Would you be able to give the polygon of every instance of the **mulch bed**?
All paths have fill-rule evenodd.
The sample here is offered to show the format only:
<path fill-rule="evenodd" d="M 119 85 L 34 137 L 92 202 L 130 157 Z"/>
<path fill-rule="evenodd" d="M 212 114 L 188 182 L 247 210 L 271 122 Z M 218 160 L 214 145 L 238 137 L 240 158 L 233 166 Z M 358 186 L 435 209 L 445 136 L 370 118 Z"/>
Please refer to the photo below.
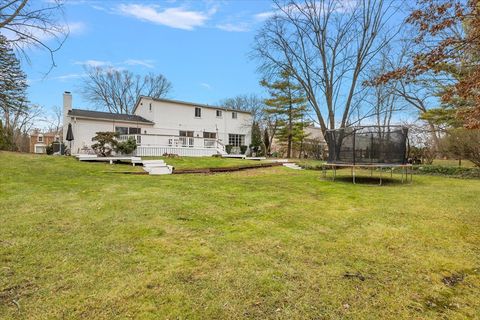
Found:
<path fill-rule="evenodd" d="M 260 164 L 250 165 L 231 167 L 204 168 L 194 169 L 174 169 L 172 174 L 206 174 L 219 173 L 240 171 L 244 170 L 264 168 L 279 166 L 284 165 L 281 163 L 271 162 L 273 163 L 264 163 Z M 148 172 L 143 172 L 121 171 L 115 172 L 108 172 L 111 173 L 131 174 L 138 175 L 148 175 Z"/>
<path fill-rule="evenodd" d="M 191 169 L 174 169 L 172 174 L 183 174 L 202 173 L 206 174 L 211 173 L 215 173 L 230 172 L 246 170 L 251 169 L 265 168 L 269 167 L 282 166 L 282 163 L 265 163 L 261 164 L 249 165 L 244 166 L 228 167 L 211 168 Z"/>

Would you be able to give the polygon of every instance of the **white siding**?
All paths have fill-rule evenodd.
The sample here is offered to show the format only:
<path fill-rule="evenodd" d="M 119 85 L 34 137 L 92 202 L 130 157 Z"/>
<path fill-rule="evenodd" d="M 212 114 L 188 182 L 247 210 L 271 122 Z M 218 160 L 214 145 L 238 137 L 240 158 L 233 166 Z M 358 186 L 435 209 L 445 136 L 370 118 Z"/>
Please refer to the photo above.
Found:
<path fill-rule="evenodd" d="M 161 101 L 145 98 L 141 98 L 136 110 L 135 114 L 154 122 L 155 124 L 152 129 L 147 129 L 147 134 L 156 134 L 178 136 L 180 131 L 194 131 L 194 137 L 203 137 L 203 132 L 213 132 L 218 133 L 218 137 L 224 145 L 228 145 L 228 134 L 241 134 L 245 135 L 245 146 L 251 144 L 251 133 L 252 117 L 249 113 L 237 112 L 237 119 L 232 119 L 232 111 L 228 111 L 212 107 L 197 106 L 201 108 L 201 118 L 195 117 L 195 105 L 184 104 L 173 102 Z M 216 117 L 216 110 L 222 110 L 222 117 Z"/>
<path fill-rule="evenodd" d="M 74 139 L 72 142 L 72 154 L 78 154 L 83 147 L 89 147 L 93 144 L 92 139 L 96 134 L 96 132 L 115 131 L 115 126 L 134 127 L 138 127 L 142 128 L 142 134 L 143 132 L 144 128 L 151 127 L 151 125 L 145 124 L 141 124 L 122 122 L 118 122 L 106 120 L 97 120 L 91 119 L 77 118 L 69 116 L 68 118 L 72 124 L 72 127 Z M 69 144 L 66 140 L 65 142 L 68 148 Z"/>

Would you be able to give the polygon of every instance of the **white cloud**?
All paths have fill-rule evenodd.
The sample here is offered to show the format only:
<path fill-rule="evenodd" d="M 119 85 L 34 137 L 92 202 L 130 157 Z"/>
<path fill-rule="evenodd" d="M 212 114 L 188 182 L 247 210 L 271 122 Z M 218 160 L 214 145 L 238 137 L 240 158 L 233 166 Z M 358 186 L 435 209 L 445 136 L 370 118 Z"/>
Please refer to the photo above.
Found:
<path fill-rule="evenodd" d="M 151 22 L 157 24 L 179 29 L 188 30 L 192 30 L 197 27 L 203 26 L 210 17 L 212 15 L 216 13 L 216 8 L 212 8 L 206 12 L 190 10 L 182 7 L 176 7 L 158 10 L 158 6 L 154 5 L 128 4 L 122 4 L 118 6 L 118 10 L 125 15 L 134 17 L 141 20 Z"/>
<path fill-rule="evenodd" d="M 109 66 L 112 64 L 108 61 L 94 60 L 88 60 L 84 61 L 78 61 L 73 64 L 80 65 L 81 65 L 89 67 L 100 67 Z"/>
<path fill-rule="evenodd" d="M 154 62 L 154 60 L 147 59 L 143 60 L 133 59 L 127 59 L 129 60 L 125 60 L 124 63 L 125 65 L 136 66 L 142 66 L 148 68 L 153 68 L 155 67 Z"/>
<path fill-rule="evenodd" d="M 209 90 L 212 90 L 212 86 L 210 84 L 206 83 L 200 83 L 200 87 L 201 86 Z"/>
<path fill-rule="evenodd" d="M 217 28 L 225 31 L 232 32 L 243 32 L 250 31 L 250 26 L 246 23 L 240 23 L 236 24 L 232 23 L 226 23 L 224 24 L 220 24 L 216 25 Z"/>
<path fill-rule="evenodd" d="M 254 18 L 257 20 L 262 21 L 267 19 L 271 17 L 276 13 L 272 11 L 268 11 L 266 12 L 262 12 L 254 15 Z"/>

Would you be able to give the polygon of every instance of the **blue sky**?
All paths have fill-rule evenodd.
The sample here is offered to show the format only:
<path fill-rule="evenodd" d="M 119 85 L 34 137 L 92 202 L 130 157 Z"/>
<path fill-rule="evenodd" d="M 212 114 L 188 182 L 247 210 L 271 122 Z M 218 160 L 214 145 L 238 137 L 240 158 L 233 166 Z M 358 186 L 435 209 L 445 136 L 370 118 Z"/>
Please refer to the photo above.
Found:
<path fill-rule="evenodd" d="M 220 1 L 199 0 L 193 1 L 168 0 L 163 1 L 114 1 L 65 0 L 65 19 L 70 28 L 70 35 L 60 51 L 55 54 L 56 67 L 45 76 L 51 67 L 51 62 L 46 52 L 33 48 L 29 53 L 30 63 L 23 62 L 29 81 L 29 98 L 32 103 L 39 104 L 48 109 L 62 105 L 62 92 L 72 91 L 74 107 L 87 109 L 93 107 L 80 95 L 81 83 L 85 65 L 109 65 L 119 68 L 125 68 L 139 74 L 151 72 L 164 74 L 173 84 L 173 89 L 168 97 L 176 99 L 195 102 L 213 104 L 224 98 L 246 93 L 262 93 L 262 88 L 258 85 L 259 75 L 256 71 L 256 63 L 248 58 L 256 31 L 273 8 L 269 0 L 242 0 Z"/>

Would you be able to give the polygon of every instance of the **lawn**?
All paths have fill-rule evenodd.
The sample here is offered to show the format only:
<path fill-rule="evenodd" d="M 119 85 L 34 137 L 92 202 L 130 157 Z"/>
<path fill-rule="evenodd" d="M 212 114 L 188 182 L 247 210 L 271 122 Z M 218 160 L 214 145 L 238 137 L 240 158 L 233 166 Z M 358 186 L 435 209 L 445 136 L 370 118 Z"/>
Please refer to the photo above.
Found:
<path fill-rule="evenodd" d="M 144 159 L 163 159 L 167 164 L 175 167 L 175 169 L 200 169 L 209 168 L 246 166 L 249 165 L 256 165 L 260 164 L 260 161 L 240 159 L 236 158 L 207 157 L 141 157 Z"/>
<path fill-rule="evenodd" d="M 0 153 L 0 319 L 11 319 L 311 319 L 461 319 L 478 317 L 480 313 L 480 180 L 467 180 L 430 176 L 415 176 L 413 186 L 390 182 L 382 187 L 366 184 L 353 185 L 342 178 L 349 170 L 340 170 L 338 182 L 321 181 L 319 171 L 300 171 L 278 167 L 208 175 L 199 174 L 159 176 L 113 174 L 125 170 L 125 166 L 99 163 L 82 163 L 70 158 Z"/>

